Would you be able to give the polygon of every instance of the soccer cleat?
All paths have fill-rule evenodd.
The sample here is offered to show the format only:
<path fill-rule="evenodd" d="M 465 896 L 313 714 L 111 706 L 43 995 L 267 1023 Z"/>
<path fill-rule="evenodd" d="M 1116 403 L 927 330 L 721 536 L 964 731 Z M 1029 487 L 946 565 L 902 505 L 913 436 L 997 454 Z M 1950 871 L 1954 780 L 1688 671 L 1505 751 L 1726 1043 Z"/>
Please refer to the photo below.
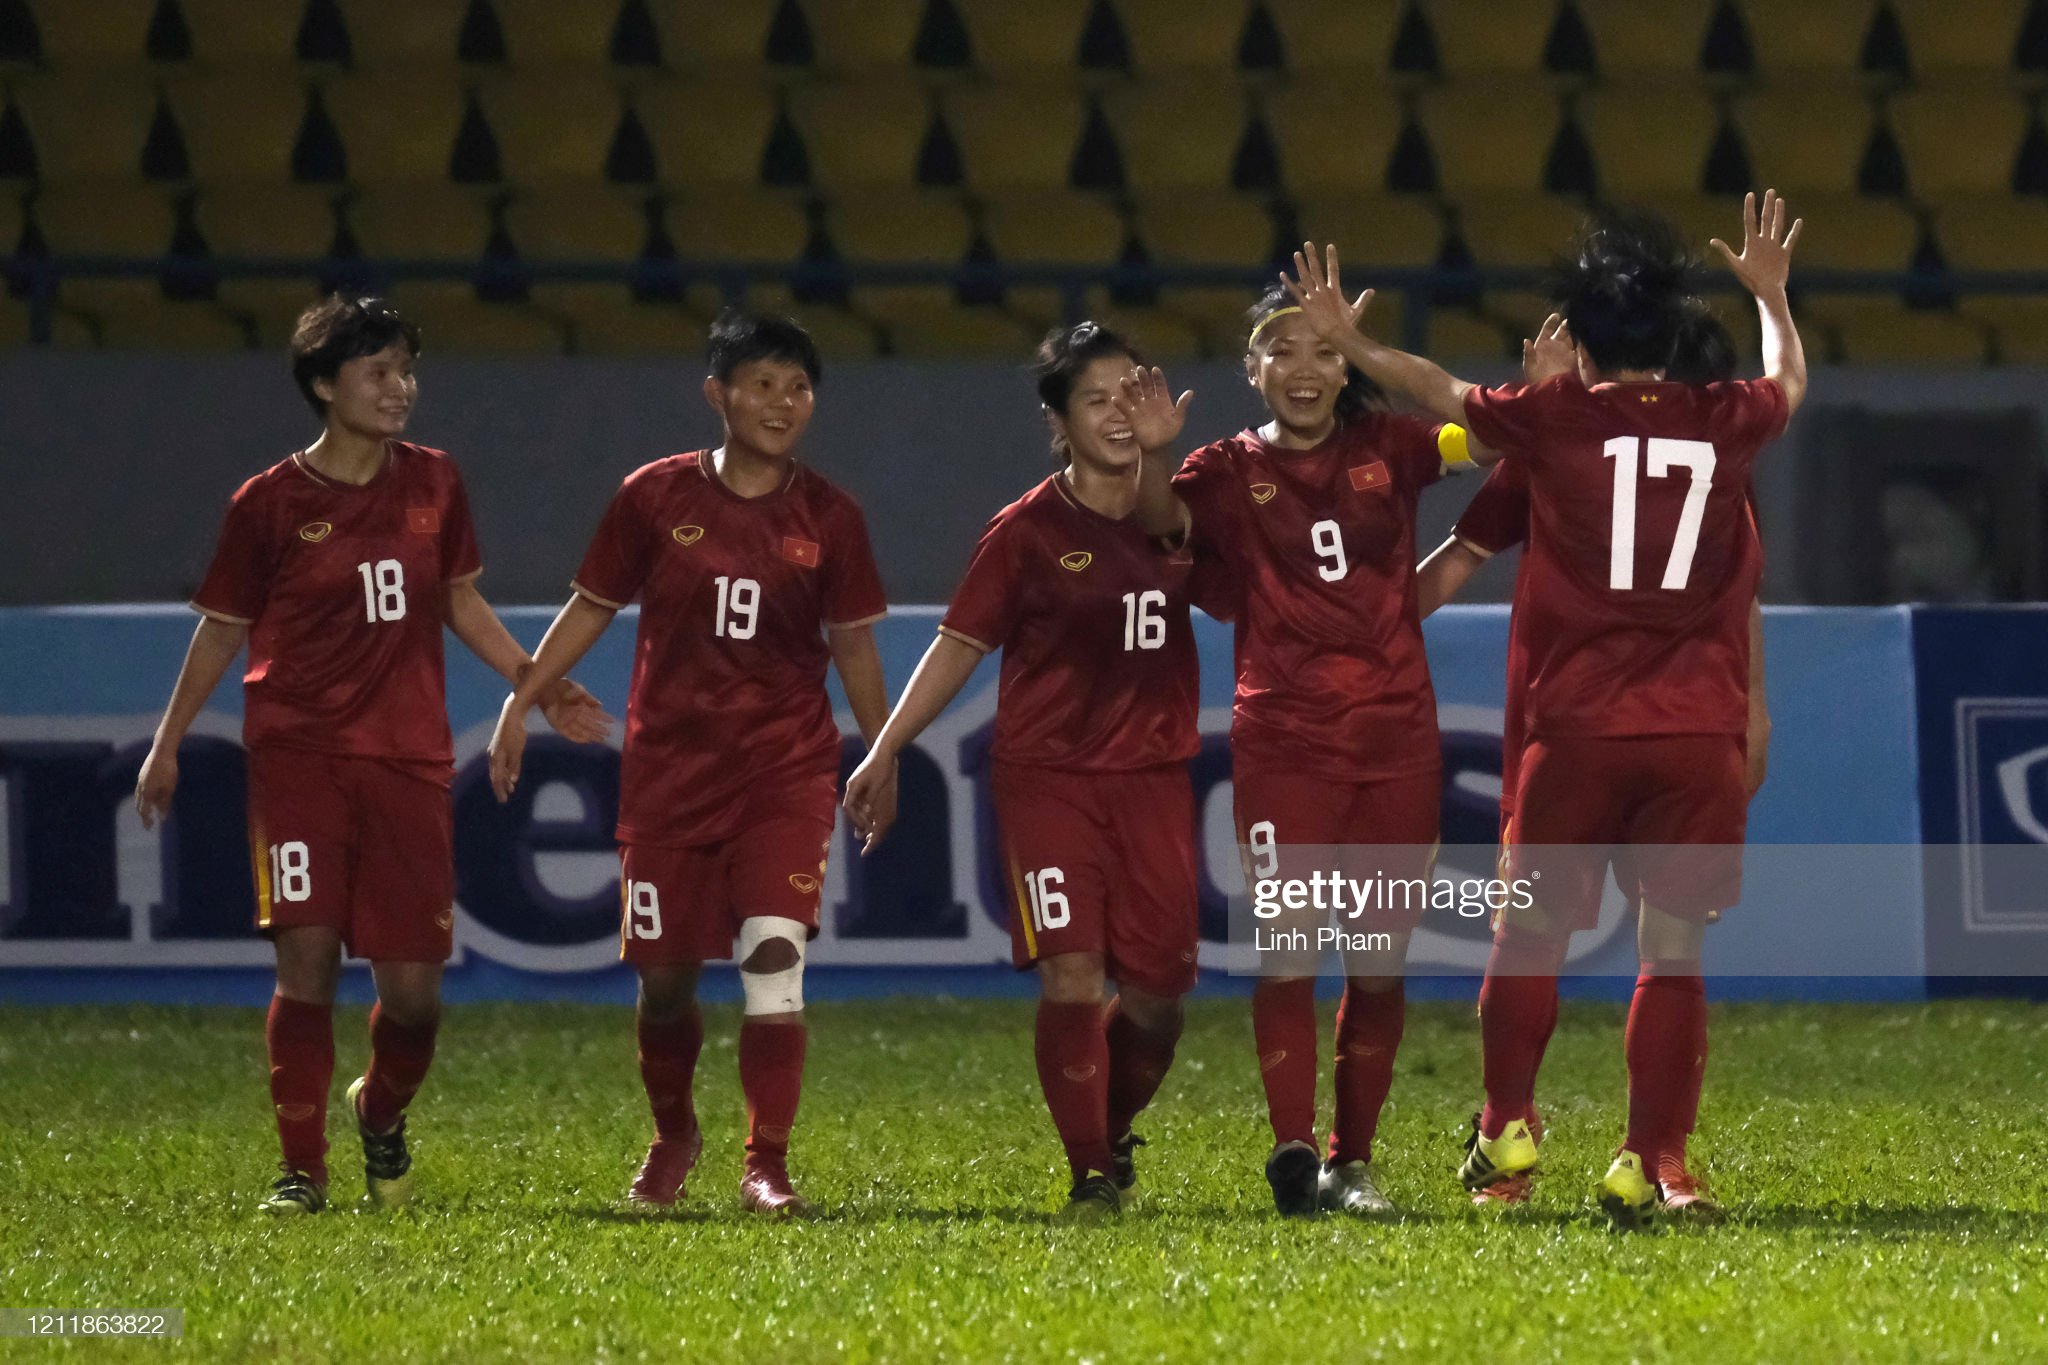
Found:
<path fill-rule="evenodd" d="M 1491 1139 L 1482 1136 L 1478 1114 L 1474 1114 L 1472 1132 L 1466 1147 L 1466 1155 L 1459 1169 L 1459 1178 L 1468 1190 L 1476 1191 L 1534 1169 L 1538 1161 L 1538 1143 L 1526 1120 L 1518 1119 L 1507 1123 L 1498 1136 Z"/>
<path fill-rule="evenodd" d="M 1627 1230 L 1642 1230 L 1652 1223 L 1658 1204 L 1658 1187 L 1646 1176 L 1640 1155 L 1624 1149 L 1618 1152 L 1611 1166 L 1596 1188 L 1596 1200 L 1617 1227 Z"/>
<path fill-rule="evenodd" d="M 1091 1172 L 1075 1182 L 1068 1202 L 1055 1217 L 1058 1222 L 1074 1224 L 1088 1224 L 1104 1222 L 1117 1218 L 1121 1212 L 1121 1195 L 1115 1177 Z"/>
<path fill-rule="evenodd" d="M 398 1207 L 409 1200 L 412 1193 L 411 1160 L 405 1139 L 405 1122 L 403 1116 L 388 1134 L 373 1133 L 362 1121 L 359 1098 L 367 1083 L 367 1076 L 360 1076 L 345 1091 L 351 1114 L 355 1116 L 364 1154 L 368 1202 L 375 1208 L 386 1209 Z"/>
<path fill-rule="evenodd" d="M 672 1140 L 658 1137 L 651 1143 L 642 1166 L 629 1190 L 627 1198 L 630 1203 L 661 1207 L 672 1206 L 684 1193 L 685 1180 L 696 1164 L 702 1149 L 702 1133 L 694 1123 L 686 1135 Z"/>
<path fill-rule="evenodd" d="M 306 1172 L 288 1169 L 273 1184 L 270 1194 L 261 1202 L 260 1209 L 278 1217 L 319 1213 L 326 1206 L 326 1186 Z"/>
<path fill-rule="evenodd" d="M 740 1189 L 740 1198 L 743 1209 L 770 1214 L 780 1218 L 808 1218 L 815 1213 L 814 1207 L 794 1190 L 783 1159 L 763 1156 L 748 1156 Z"/>
<path fill-rule="evenodd" d="M 1526 1205 L 1533 1195 L 1534 1168 L 1499 1179 L 1471 1191 L 1471 1200 L 1475 1206 L 1483 1208 L 1501 1208 Z M 1544 1126 L 1540 1114 L 1532 1104 L 1528 1112 L 1528 1123 L 1531 1136 L 1540 1149 L 1544 1136 Z"/>
<path fill-rule="evenodd" d="M 1118 1193 L 1127 1193 L 1134 1189 L 1137 1179 L 1134 1161 L 1134 1149 L 1146 1145 L 1145 1139 L 1128 1132 L 1123 1138 L 1112 1144 L 1113 1167 L 1110 1176 Z"/>
<path fill-rule="evenodd" d="M 1321 1160 L 1312 1144 L 1297 1140 L 1276 1145 L 1266 1164 L 1266 1177 L 1271 1187 L 1276 1209 L 1283 1217 L 1310 1217 L 1318 1212 L 1318 1188 L 1322 1167 Z"/>
<path fill-rule="evenodd" d="M 1383 1215 L 1396 1213 L 1395 1205 L 1378 1189 L 1370 1163 L 1364 1161 L 1352 1161 L 1323 1167 L 1318 1180 L 1318 1201 L 1320 1209 L 1364 1215 Z"/>
<path fill-rule="evenodd" d="M 1682 1157 L 1666 1156 L 1659 1159 L 1657 1166 L 1658 1208 L 1680 1221 L 1703 1225 L 1718 1225 L 1728 1220 L 1724 1207 L 1714 1199 L 1703 1183 L 1688 1170 Z"/>

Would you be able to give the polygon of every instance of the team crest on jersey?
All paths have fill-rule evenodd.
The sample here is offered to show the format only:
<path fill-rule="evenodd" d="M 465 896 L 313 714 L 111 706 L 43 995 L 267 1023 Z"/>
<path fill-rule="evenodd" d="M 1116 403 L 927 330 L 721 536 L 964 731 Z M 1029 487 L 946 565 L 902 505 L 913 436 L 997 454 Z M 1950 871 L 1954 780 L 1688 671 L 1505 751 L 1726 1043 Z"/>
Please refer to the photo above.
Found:
<path fill-rule="evenodd" d="M 417 534 L 437 534 L 441 527 L 441 515 L 439 507 L 408 507 L 407 512 L 408 531 Z"/>
<path fill-rule="evenodd" d="M 1351 467 L 1348 472 L 1351 485 L 1354 490 L 1362 491 L 1386 486 L 1390 480 L 1386 464 L 1382 461 L 1375 461 L 1365 465 Z"/>
<path fill-rule="evenodd" d="M 816 542 L 796 537 L 784 537 L 782 545 L 782 555 L 785 560 L 802 566 L 815 568 L 820 564 L 821 546 Z"/>
<path fill-rule="evenodd" d="M 817 890 L 819 883 L 817 879 L 801 873 L 789 874 L 788 881 L 798 892 L 807 895 Z"/>
<path fill-rule="evenodd" d="M 318 521 L 306 525 L 300 528 L 298 533 L 301 539 L 310 543 L 319 543 L 325 539 L 331 534 L 333 527 L 331 523 L 323 521 Z"/>
<path fill-rule="evenodd" d="M 1262 505 L 1272 500 L 1277 492 L 1277 485 L 1269 483 L 1250 484 L 1249 491 L 1255 503 Z"/>
<path fill-rule="evenodd" d="M 1092 553 L 1084 551 L 1074 551 L 1063 555 L 1059 561 L 1062 567 L 1077 573 L 1086 569 L 1092 562 Z"/>
<path fill-rule="evenodd" d="M 686 546 L 696 543 L 704 534 L 704 527 L 693 525 L 683 525 L 672 528 L 672 537 L 679 543 Z"/>

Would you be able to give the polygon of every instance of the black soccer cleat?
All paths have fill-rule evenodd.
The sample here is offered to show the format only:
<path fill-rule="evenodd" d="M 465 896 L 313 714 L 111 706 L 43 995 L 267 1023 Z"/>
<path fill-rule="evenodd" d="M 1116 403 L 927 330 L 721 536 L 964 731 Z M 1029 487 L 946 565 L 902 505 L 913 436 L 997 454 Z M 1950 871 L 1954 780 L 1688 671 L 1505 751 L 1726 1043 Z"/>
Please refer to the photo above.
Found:
<path fill-rule="evenodd" d="M 1323 1163 L 1315 1148 L 1306 1142 L 1294 1141 L 1277 1145 L 1266 1163 L 1266 1177 L 1271 1187 L 1277 1213 L 1287 1217 L 1313 1217 L 1319 1210 L 1319 1181 Z"/>
<path fill-rule="evenodd" d="M 1121 1197 L 1113 1176 L 1091 1172 L 1075 1182 L 1068 1203 L 1056 1216 L 1058 1221 L 1065 1223 L 1098 1223 L 1114 1219 L 1121 1214 Z"/>
<path fill-rule="evenodd" d="M 307 1172 L 287 1169 L 273 1184 L 270 1192 L 259 1207 L 265 1212 L 278 1216 L 290 1216 L 314 1214 L 323 1210 L 326 1204 L 326 1187 Z"/>
<path fill-rule="evenodd" d="M 346 1094 L 351 1114 L 355 1116 L 364 1155 L 367 1195 L 372 1206 L 382 1209 L 394 1208 L 407 1202 L 413 1193 L 410 1175 L 412 1164 L 405 1138 L 405 1121 L 402 1115 L 390 1133 L 375 1134 L 362 1122 L 359 1096 L 366 1085 L 367 1077 L 360 1077 L 348 1087 Z"/>
<path fill-rule="evenodd" d="M 1112 1144 L 1112 1164 L 1111 1178 L 1120 1193 L 1126 1194 L 1133 1190 L 1137 1182 L 1133 1151 L 1138 1147 L 1147 1145 L 1146 1140 L 1134 1133 L 1127 1133 L 1123 1138 Z"/>

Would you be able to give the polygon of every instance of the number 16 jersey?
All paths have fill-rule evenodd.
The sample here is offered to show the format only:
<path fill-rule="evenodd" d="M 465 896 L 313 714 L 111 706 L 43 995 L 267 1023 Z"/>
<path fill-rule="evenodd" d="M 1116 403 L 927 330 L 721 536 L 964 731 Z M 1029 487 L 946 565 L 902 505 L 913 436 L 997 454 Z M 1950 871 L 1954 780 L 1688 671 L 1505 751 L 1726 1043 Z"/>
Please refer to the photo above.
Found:
<path fill-rule="evenodd" d="M 688 847 L 724 840 L 737 833 L 747 798 L 765 787 L 796 784 L 837 773 L 840 738 L 825 685 L 830 653 L 823 630 L 869 624 L 885 615 L 886 603 L 860 509 L 851 497 L 794 460 L 781 487 L 761 497 L 743 498 L 719 480 L 707 451 L 655 461 L 627 477 L 605 514 L 572 585 L 579 594 L 614 610 L 639 597 L 641 607 L 626 727 L 617 839 L 625 844 Z"/>

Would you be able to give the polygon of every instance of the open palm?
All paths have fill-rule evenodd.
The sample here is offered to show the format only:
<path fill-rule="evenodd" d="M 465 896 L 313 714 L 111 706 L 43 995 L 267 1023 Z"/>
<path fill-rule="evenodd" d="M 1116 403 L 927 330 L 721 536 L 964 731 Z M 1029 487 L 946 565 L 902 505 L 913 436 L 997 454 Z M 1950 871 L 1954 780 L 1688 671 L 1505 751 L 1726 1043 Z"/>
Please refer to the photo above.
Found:
<path fill-rule="evenodd" d="M 1744 196 L 1744 248 L 1739 255 L 1720 239 L 1713 239 L 1710 245 L 1719 251 L 1737 277 L 1753 295 L 1783 290 L 1787 284 L 1792 251 L 1803 226 L 1803 219 L 1794 220 L 1787 231 L 1785 201 L 1772 189 L 1766 189 L 1760 208 L 1754 192 Z"/>

